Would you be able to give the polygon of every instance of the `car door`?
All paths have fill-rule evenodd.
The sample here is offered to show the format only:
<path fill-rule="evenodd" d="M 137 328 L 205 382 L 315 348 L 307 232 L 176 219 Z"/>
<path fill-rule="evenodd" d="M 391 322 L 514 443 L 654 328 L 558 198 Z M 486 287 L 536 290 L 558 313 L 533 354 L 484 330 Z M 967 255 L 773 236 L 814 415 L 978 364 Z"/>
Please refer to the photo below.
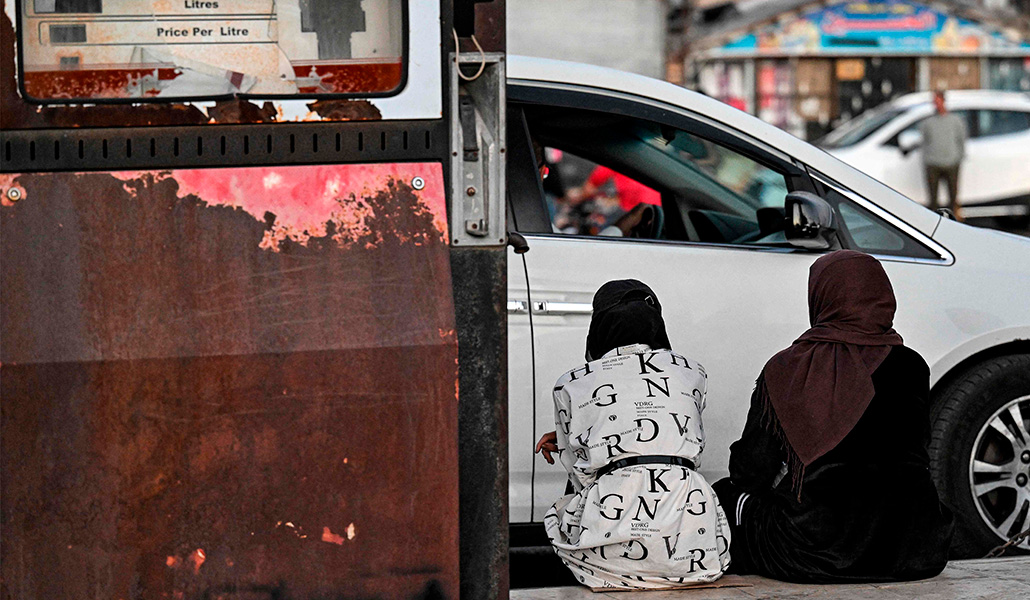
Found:
<path fill-rule="evenodd" d="M 1030 112 L 994 109 L 982 109 L 973 112 L 973 118 L 976 122 L 975 135 L 968 140 L 959 178 L 959 198 L 962 203 L 978 203 L 1015 198 L 1030 193 L 1030 176 L 1027 172 L 1026 166 L 1030 157 Z"/>
<path fill-rule="evenodd" d="M 922 109 L 922 115 L 903 128 L 899 133 L 889 138 L 881 148 L 889 152 L 883 158 L 883 182 L 904 195 L 924 205 L 930 204 L 923 160 L 923 149 L 920 147 L 905 153 L 899 147 L 898 140 L 902 133 L 910 131 L 918 131 L 920 125 L 930 114 L 929 109 Z M 979 198 L 980 194 L 969 182 L 960 177 L 959 200 Z M 971 140 L 975 134 L 975 111 L 964 109 L 953 111 L 965 120 Z M 942 181 L 938 197 L 941 204 L 946 202 L 946 192 Z M 962 174 L 968 173 L 967 160 L 962 163 Z M 970 148 L 967 142 L 967 159 Z"/>
<path fill-rule="evenodd" d="M 898 143 L 900 133 L 891 137 L 884 143 L 877 148 L 875 159 L 882 176 L 882 181 L 900 193 L 925 206 L 929 203 L 924 169 L 922 161 L 923 153 L 922 148 L 916 148 L 907 152 L 902 151 Z M 918 126 L 926 116 L 922 116 L 903 128 L 902 131 L 918 130 Z"/>
<path fill-rule="evenodd" d="M 508 377 L 509 397 L 508 416 L 509 522 L 514 523 L 527 523 L 533 521 L 533 477 L 536 465 L 533 456 L 536 416 L 534 360 L 529 291 L 525 258 L 525 254 L 517 253 L 513 244 L 508 249 L 507 273 Z M 507 183 L 508 227 L 515 231 L 521 227 L 510 207 L 540 201 L 543 192 L 537 171 L 537 163 L 526 132 L 521 107 L 509 107 L 507 125 Z M 533 215 L 539 222 L 523 214 L 522 228 L 537 229 L 546 225 L 546 215 Z"/>
<path fill-rule="evenodd" d="M 807 282 L 809 265 L 823 253 L 791 247 L 783 238 L 783 199 L 789 190 L 809 190 L 822 196 L 834 207 L 838 220 L 837 244 L 880 256 L 901 283 L 925 280 L 910 271 L 943 264 L 941 255 L 905 231 L 907 226 L 874 205 L 803 165 L 743 133 L 679 109 L 609 93 L 508 86 L 515 107 L 509 110 L 509 154 L 523 153 L 531 159 L 516 161 L 509 155 L 509 197 L 514 227 L 525 236 L 530 250 L 522 256 L 527 288 L 533 380 L 509 378 L 509 411 L 522 415 L 512 425 L 525 428 L 530 418 L 533 432 L 512 431 L 513 440 L 535 439 L 554 429 L 552 385 L 564 371 L 583 365 L 592 294 L 605 281 L 631 277 L 648 283 L 660 298 L 673 349 L 702 364 L 710 378 L 704 424 L 708 442 L 699 469 L 711 482 L 728 474 L 729 444 L 740 436 L 755 380 L 768 358 L 788 345 L 807 328 Z M 600 223 L 595 210 L 585 219 L 557 224 L 570 207 L 562 205 L 571 197 L 582 207 L 585 181 L 595 180 L 598 167 L 660 194 L 664 226 L 659 229 L 636 227 L 611 235 L 623 219 L 616 213 Z M 566 474 L 559 464 L 551 465 L 532 455 L 532 444 L 512 450 L 520 462 L 511 469 L 530 472 L 530 521 L 538 521 L 565 489 Z M 600 185 L 595 194 L 616 197 L 609 207 L 620 203 L 618 186 Z M 546 187 L 536 175 L 552 172 Z M 508 323 L 522 324 L 521 315 L 513 315 Z M 525 498 L 526 491 L 520 489 L 512 497 Z M 599 228 L 610 235 L 589 235 Z M 515 173 L 514 162 L 527 165 Z"/>
<path fill-rule="evenodd" d="M 588 92 L 540 98 L 532 89 L 534 103 L 526 109 L 527 126 L 537 148 L 552 148 L 610 169 L 661 192 L 668 232 L 657 239 L 624 238 L 554 233 L 544 198 L 516 208 L 516 222 L 537 224 L 520 228 L 531 248 L 524 256 L 531 299 L 532 339 L 535 355 L 535 393 L 528 392 L 524 383 L 509 379 L 510 411 L 534 415 L 532 439 L 555 429 L 551 386 L 563 372 L 582 364 L 593 292 L 610 279 L 633 278 L 646 282 L 660 296 L 673 348 L 703 365 L 710 377 L 705 426 L 710 443 L 701 462 L 701 471 L 712 481 L 727 474 L 728 444 L 740 435 L 755 380 L 766 360 L 807 328 L 806 295 L 808 267 L 820 254 L 792 248 L 783 241 L 782 232 L 763 231 L 757 212 L 780 209 L 787 190 L 807 185 L 800 169 L 761 144 L 669 111 L 646 120 L 623 117 L 644 109 L 629 101 L 604 100 L 604 104 Z M 531 520 L 538 521 L 564 490 L 566 475 L 559 464 L 549 465 L 536 456 L 534 466 Z M 565 111 L 547 119 L 547 101 Z M 655 140 L 664 131 L 680 140 Z M 666 160 L 670 151 L 677 154 L 677 160 Z M 526 467 L 512 463 L 513 472 Z M 512 455 L 525 456 L 519 448 Z"/>
<path fill-rule="evenodd" d="M 516 389 L 521 383 L 530 393 L 529 403 L 523 402 L 510 407 L 508 413 L 509 465 L 509 521 L 514 522 L 531 522 L 533 465 L 532 460 L 534 416 L 532 410 L 533 358 L 529 310 L 528 289 L 525 273 L 524 256 L 517 254 L 509 247 L 508 258 L 508 298 L 507 302 L 508 326 L 508 379 Z M 531 410 L 518 410 L 527 405 Z"/>

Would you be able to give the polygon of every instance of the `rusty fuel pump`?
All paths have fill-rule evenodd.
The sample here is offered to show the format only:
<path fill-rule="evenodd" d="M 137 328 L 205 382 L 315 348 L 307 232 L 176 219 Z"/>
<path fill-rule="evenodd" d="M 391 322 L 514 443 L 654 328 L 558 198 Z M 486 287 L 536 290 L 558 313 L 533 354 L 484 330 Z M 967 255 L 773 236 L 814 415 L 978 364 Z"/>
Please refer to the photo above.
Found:
<path fill-rule="evenodd" d="M 0 595 L 6 600 L 141 599 L 503 598 L 507 596 L 507 487 L 504 175 L 504 1 L 470 3 L 412 0 L 144 3 L 115 0 L 71 2 L 3 0 L 0 12 L 0 349 Z"/>

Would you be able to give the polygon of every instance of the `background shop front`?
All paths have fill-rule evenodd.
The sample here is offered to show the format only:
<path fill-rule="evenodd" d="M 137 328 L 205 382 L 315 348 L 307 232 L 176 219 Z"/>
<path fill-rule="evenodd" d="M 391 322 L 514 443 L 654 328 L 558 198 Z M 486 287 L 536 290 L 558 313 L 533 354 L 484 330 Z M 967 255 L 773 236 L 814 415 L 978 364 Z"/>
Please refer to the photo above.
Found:
<path fill-rule="evenodd" d="M 698 89 L 806 139 L 814 139 L 844 121 L 892 99 L 914 91 L 988 88 L 1030 92 L 1030 36 L 1003 23 L 969 19 L 920 3 L 900 0 L 873 2 L 785 2 L 781 12 L 758 21 L 742 19 L 721 25 L 717 30 L 701 31 L 686 66 L 689 81 Z"/>

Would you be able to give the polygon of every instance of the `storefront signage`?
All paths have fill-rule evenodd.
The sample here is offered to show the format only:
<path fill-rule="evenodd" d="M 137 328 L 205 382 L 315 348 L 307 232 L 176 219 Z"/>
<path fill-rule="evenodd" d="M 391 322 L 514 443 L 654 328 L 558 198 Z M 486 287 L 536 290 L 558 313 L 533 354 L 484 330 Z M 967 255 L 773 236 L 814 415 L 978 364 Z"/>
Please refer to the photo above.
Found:
<path fill-rule="evenodd" d="M 1030 51 L 1030 40 L 1012 40 L 980 24 L 956 17 L 915 2 L 889 0 L 865 2 L 844 2 L 806 12 L 799 16 L 757 29 L 739 37 L 716 50 L 713 55 L 768 54 L 798 53 L 805 54 L 935 53 L 972 53 L 1001 49 Z"/>
<path fill-rule="evenodd" d="M 839 81 L 861 81 L 865 76 L 865 63 L 863 59 L 857 59 L 849 58 L 836 61 L 836 76 Z"/>

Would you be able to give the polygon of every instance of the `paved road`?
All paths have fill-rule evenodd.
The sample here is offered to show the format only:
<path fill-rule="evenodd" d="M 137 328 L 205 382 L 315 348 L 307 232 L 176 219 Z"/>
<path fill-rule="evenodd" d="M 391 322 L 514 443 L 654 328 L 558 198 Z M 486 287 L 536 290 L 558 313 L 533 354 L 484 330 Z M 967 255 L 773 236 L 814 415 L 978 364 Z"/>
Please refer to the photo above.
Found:
<path fill-rule="evenodd" d="M 1023 236 L 1030 237 L 1030 228 L 1014 228 L 1007 224 L 1000 224 L 991 219 L 981 219 L 970 221 L 969 224 L 973 226 L 996 229 Z"/>
<path fill-rule="evenodd" d="M 754 576 L 735 577 L 731 580 L 748 585 L 744 587 L 654 592 L 612 592 L 594 593 L 584 587 L 569 587 L 511 590 L 511 600 L 736 600 L 752 600 L 759 598 L 777 600 L 828 600 L 832 599 L 923 600 L 1003 600 L 1030 599 L 1030 557 L 1007 558 L 952 561 L 944 572 L 933 579 L 915 582 L 882 584 L 820 585 L 801 585 L 785 583 Z"/>

